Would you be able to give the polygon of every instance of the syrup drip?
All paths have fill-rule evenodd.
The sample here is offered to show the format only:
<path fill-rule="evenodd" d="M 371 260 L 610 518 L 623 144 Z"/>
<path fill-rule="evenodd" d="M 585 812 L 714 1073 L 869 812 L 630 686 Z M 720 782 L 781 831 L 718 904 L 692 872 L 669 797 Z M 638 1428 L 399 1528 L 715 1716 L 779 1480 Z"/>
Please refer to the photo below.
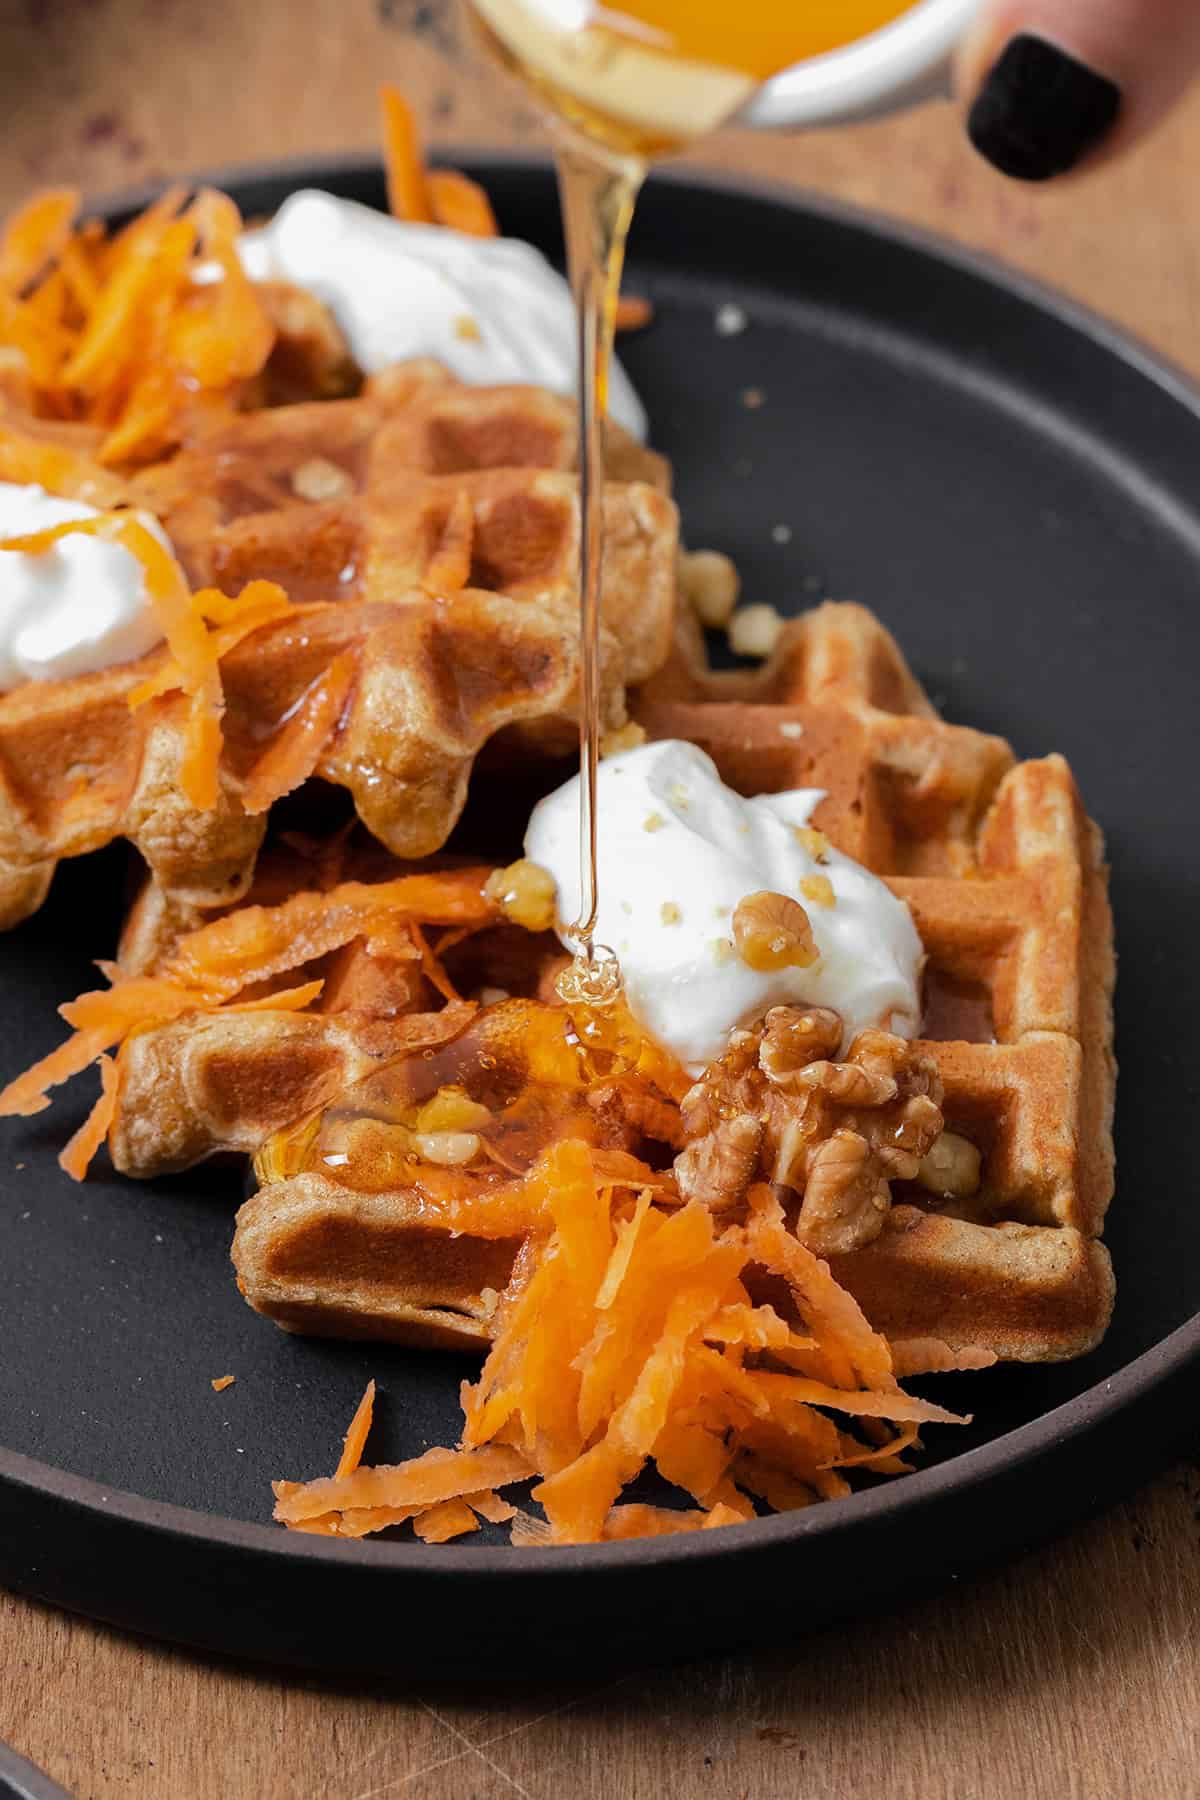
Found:
<path fill-rule="evenodd" d="M 620 968 L 613 950 L 593 942 L 599 896 L 596 784 L 600 729 L 599 635 L 603 572 L 604 421 L 608 376 L 627 233 L 644 171 L 641 162 L 567 144 L 558 153 L 558 171 L 566 232 L 570 278 L 578 316 L 579 371 L 580 561 L 579 571 L 581 672 L 580 731 L 580 820 L 581 912 L 568 931 L 575 960 L 558 982 L 562 999 L 594 1006 L 611 1005 L 621 990 Z"/>

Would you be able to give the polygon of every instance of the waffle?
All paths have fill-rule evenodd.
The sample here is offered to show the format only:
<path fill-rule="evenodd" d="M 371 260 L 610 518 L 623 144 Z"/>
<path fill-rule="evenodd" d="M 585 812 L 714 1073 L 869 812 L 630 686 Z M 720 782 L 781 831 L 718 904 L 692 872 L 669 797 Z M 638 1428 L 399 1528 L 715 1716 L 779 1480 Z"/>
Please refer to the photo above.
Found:
<path fill-rule="evenodd" d="M 970 1202 L 934 1208 L 899 1189 L 881 1237 L 832 1265 L 876 1326 L 895 1338 L 932 1334 L 957 1347 L 974 1344 L 1015 1360 L 1057 1360 L 1092 1348 L 1106 1328 L 1114 1291 L 1108 1253 L 1098 1241 L 1113 1186 L 1112 930 L 1101 836 L 1083 810 L 1070 770 L 1060 756 L 1017 764 L 1004 741 L 941 721 L 882 625 L 860 606 L 826 605 L 787 626 L 772 659 L 754 672 L 713 673 L 686 637 L 634 710 L 651 736 L 689 738 L 713 756 L 725 781 L 747 793 L 816 786 L 827 791 L 813 823 L 909 902 L 927 954 L 925 1051 L 937 1064 L 944 1084 L 946 1125 L 972 1139 L 984 1153 L 982 1185 Z"/>
<path fill-rule="evenodd" d="M 425 855 L 442 845 L 462 810 L 474 757 L 489 739 L 503 731 L 513 756 L 560 755 L 574 740 L 579 678 L 575 576 L 579 528 L 571 405 L 533 388 L 463 388 L 431 364 L 397 366 L 352 399 L 278 408 L 238 418 L 135 482 L 132 497 L 162 517 L 192 582 L 235 591 L 256 576 L 279 580 L 302 612 L 260 629 L 222 660 L 227 706 L 220 800 L 210 814 L 189 807 L 178 787 L 183 741 L 183 702 L 168 697 L 131 713 L 127 696 L 164 655 L 66 682 L 28 685 L 0 697 L 0 925 L 13 925 L 41 904 L 57 861 L 123 836 L 136 845 L 179 918 L 188 920 L 245 892 L 266 822 L 240 804 L 245 779 L 279 723 L 290 718 L 334 660 L 349 650 L 356 672 L 346 705 L 312 772 L 349 792 L 364 822 L 397 856 Z M 615 479 L 604 494 L 609 551 L 602 657 L 602 709 L 606 729 L 621 727 L 627 684 L 647 678 L 669 655 L 676 593 L 677 525 L 663 460 L 614 433 Z"/>
<path fill-rule="evenodd" d="M 337 1095 L 404 1050 L 414 1033 L 436 1034 L 435 1013 L 449 1033 L 466 1015 L 461 1008 L 446 1015 L 442 999 L 413 960 L 356 941 L 332 956 L 276 979 L 276 988 L 319 977 L 325 984 L 317 1012 L 300 1014 L 278 1011 L 217 1013 L 185 1019 L 135 1034 L 121 1051 L 119 1102 L 109 1141 L 113 1163 L 124 1174 L 144 1180 L 185 1169 L 211 1156 L 232 1152 L 254 1154 L 267 1137 L 335 1099 Z M 536 995 L 563 960 L 556 938 L 501 924 L 477 934 L 445 958 L 462 993 L 493 984 L 510 993 Z M 330 885 L 333 880 L 386 881 L 413 871 L 376 845 L 359 840 L 332 865 L 315 845 L 299 850 L 274 842 L 261 857 L 244 904 L 272 906 L 305 889 Z M 176 921 L 164 926 L 158 889 L 148 882 L 129 913 L 121 943 L 122 963 L 140 960 L 152 969 L 168 960 L 180 933 Z"/>
<path fill-rule="evenodd" d="M 946 1122 L 983 1151 L 982 1186 L 968 1202 L 941 1203 L 898 1183 L 883 1234 L 865 1248 L 833 1260 L 834 1273 L 892 1339 L 930 1338 L 1016 1360 L 1056 1360 L 1084 1352 L 1102 1336 L 1113 1300 L 1110 1264 L 1099 1237 L 1112 1187 L 1111 925 L 1099 834 L 1083 813 L 1068 767 L 1059 756 L 1017 765 L 1003 741 L 941 722 L 881 626 L 861 607 L 824 606 L 789 628 L 773 662 L 754 674 L 714 675 L 681 655 L 638 701 L 638 716 L 652 735 L 688 737 L 712 753 L 726 780 L 748 793 L 814 785 L 827 791 L 814 822 L 841 848 L 876 870 L 911 906 L 928 955 L 925 1051 L 944 1081 Z M 363 1196 L 311 1171 L 265 1188 L 242 1208 L 233 1255 L 250 1302 L 292 1330 L 442 1343 L 486 1341 L 501 1252 L 485 1239 L 469 1246 L 433 1228 L 403 1191 Z M 268 1014 L 178 1024 L 136 1037 L 123 1054 L 121 1097 L 112 1145 L 117 1165 L 143 1176 L 221 1148 L 245 1148 L 304 1107 L 255 1070 L 289 1060 L 287 1045 L 320 1043 L 329 1069 L 304 1095 L 316 1105 L 379 1052 L 383 1037 L 365 1043 L 361 1021 Z M 554 948 L 537 939 L 514 967 L 495 944 L 476 939 L 472 979 L 531 993 L 545 980 Z M 236 1113 L 240 1093 L 281 1095 L 272 1112 Z"/>

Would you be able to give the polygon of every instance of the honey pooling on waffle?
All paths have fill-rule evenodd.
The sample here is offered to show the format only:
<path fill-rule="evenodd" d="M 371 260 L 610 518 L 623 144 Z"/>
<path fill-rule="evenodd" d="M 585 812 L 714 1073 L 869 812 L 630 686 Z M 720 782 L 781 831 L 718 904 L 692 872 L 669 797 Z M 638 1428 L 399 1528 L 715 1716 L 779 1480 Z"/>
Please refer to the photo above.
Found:
<path fill-rule="evenodd" d="M 603 1149 L 629 1149 L 631 1140 L 627 1117 L 633 1095 L 646 1102 L 687 1082 L 673 1058 L 648 1041 L 619 1002 L 595 1013 L 586 1005 L 574 1009 L 530 999 L 512 998 L 482 1008 L 464 1031 L 447 1044 L 394 1060 L 344 1091 L 331 1106 L 271 1136 L 255 1159 L 255 1174 L 265 1186 L 311 1172 L 330 1177 L 342 1187 L 367 1194 L 404 1190 L 436 1216 L 470 1193 L 476 1202 L 490 1191 L 498 1195 L 528 1173 L 544 1150 L 566 1137 Z M 669 1142 L 652 1138 L 637 1145 L 660 1162 L 671 1155 Z M 621 1083 L 622 1107 L 595 1103 L 598 1089 Z"/>

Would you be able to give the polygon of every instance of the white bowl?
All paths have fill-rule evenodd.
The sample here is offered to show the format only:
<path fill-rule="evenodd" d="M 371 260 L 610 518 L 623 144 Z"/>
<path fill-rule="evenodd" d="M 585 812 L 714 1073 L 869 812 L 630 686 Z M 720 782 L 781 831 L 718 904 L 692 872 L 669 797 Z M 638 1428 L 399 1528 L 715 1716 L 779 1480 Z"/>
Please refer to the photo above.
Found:
<path fill-rule="evenodd" d="M 738 122 L 765 129 L 806 127 L 847 122 L 897 110 L 949 91 L 949 74 L 953 52 L 979 6 L 981 0 L 921 0 L 890 24 L 842 49 L 807 60 L 767 82 L 738 116 Z"/>

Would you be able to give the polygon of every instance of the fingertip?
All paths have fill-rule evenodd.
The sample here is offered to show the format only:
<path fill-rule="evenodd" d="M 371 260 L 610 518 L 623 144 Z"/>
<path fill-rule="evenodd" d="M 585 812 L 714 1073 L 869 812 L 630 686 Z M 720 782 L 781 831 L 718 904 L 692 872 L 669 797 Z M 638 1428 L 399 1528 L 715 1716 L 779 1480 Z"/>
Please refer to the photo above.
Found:
<path fill-rule="evenodd" d="M 967 134 L 975 150 L 1003 174 L 1022 181 L 1040 183 L 1070 173 L 1102 146 L 1118 124 L 1123 104 L 1122 89 L 1114 80 L 1044 35 L 1024 30 L 1008 37 L 990 62 L 976 50 L 967 52 L 983 65 L 977 76 L 968 60 L 963 73 L 973 95 L 967 115 Z"/>

